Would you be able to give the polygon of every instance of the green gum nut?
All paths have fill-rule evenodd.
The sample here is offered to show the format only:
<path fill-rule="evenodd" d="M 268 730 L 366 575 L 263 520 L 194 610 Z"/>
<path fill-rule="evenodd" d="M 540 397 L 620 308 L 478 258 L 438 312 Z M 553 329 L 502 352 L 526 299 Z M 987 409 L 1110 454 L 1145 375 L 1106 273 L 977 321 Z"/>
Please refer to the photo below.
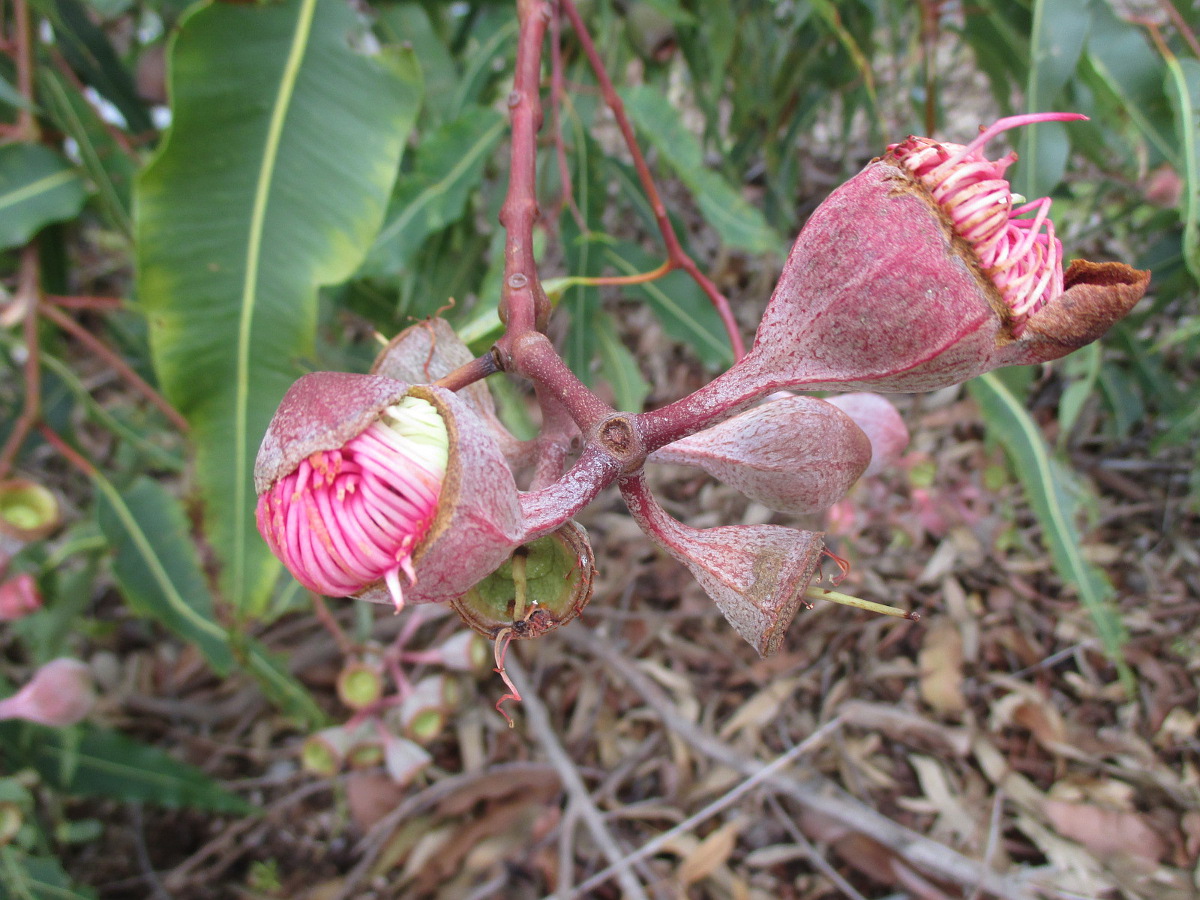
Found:
<path fill-rule="evenodd" d="M 352 737 L 343 726 L 336 726 L 319 731 L 309 736 L 302 746 L 300 756 L 303 769 L 313 774 L 329 778 L 340 770 L 345 760 L 346 754 L 352 743 Z"/>
<path fill-rule="evenodd" d="M 452 604 L 466 624 L 480 634 L 493 639 L 508 635 L 515 639 L 533 638 L 555 629 L 577 617 L 590 600 L 595 572 L 593 555 L 585 531 L 572 521 L 556 531 L 519 547 L 507 561 Z"/>
<path fill-rule="evenodd" d="M 25 541 L 33 541 L 47 536 L 57 528 L 60 521 L 59 504 L 54 494 L 46 488 L 28 479 L 14 478 L 0 482 L 0 533 Z"/>
<path fill-rule="evenodd" d="M 379 667 L 363 661 L 352 661 L 343 668 L 337 680 L 337 693 L 342 703 L 351 709 L 359 710 L 378 702 L 383 692 L 383 679 Z"/>

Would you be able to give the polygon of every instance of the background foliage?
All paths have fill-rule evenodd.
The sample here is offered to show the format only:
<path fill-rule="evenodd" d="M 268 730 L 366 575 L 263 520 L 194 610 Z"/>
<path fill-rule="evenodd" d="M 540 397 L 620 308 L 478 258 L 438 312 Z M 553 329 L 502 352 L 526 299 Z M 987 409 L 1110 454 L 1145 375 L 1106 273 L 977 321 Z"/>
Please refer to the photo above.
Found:
<path fill-rule="evenodd" d="M 254 638 L 282 614 L 307 606 L 254 531 L 249 470 L 267 420 L 291 379 L 313 369 L 363 370 L 383 336 L 440 310 L 479 351 L 497 334 L 498 211 L 505 187 L 505 106 L 517 30 L 508 2 L 373 2 L 365 14 L 337 0 L 292 0 L 256 5 L 114 0 L 23 0 L 7 10 L 8 57 L 0 61 L 0 245 L 6 304 L 0 311 L 0 424 L 6 468 L 51 485 L 68 503 L 66 526 L 51 540 L 12 546 L 9 572 L 36 572 L 46 608 L 5 630 L 3 641 L 13 671 L 111 639 L 112 609 L 122 606 L 148 640 L 167 631 L 195 649 L 218 675 L 247 674 L 304 728 L 325 718 L 289 668 Z M 1103 343 L 1058 366 L 1052 379 L 1019 372 L 990 376 L 972 389 L 1030 498 L 1055 565 L 1091 610 L 1107 649 L 1119 660 L 1122 631 L 1106 575 L 1079 552 L 1090 506 L 1088 482 L 1070 470 L 1073 425 L 1087 415 L 1114 444 L 1148 434 L 1158 447 L 1198 446 L 1200 388 L 1181 379 L 1200 351 L 1196 288 L 1200 275 L 1200 15 L 1187 0 L 1146 4 L 1039 0 L 798 0 L 788 3 L 591 0 L 585 10 L 657 174 L 670 183 L 669 206 L 687 251 L 730 286 L 745 334 L 751 334 L 791 238 L 815 202 L 887 144 L 914 132 L 961 140 L 997 114 L 1055 109 L 1084 111 L 1091 121 L 1023 130 L 1015 186 L 1029 197 L 1053 194 L 1057 228 L 1070 255 L 1123 259 L 1156 273 L 1151 297 Z M 621 326 L 622 308 L 645 303 L 666 335 L 714 373 L 731 361 L 727 340 L 703 293 L 681 273 L 620 292 L 572 283 L 572 276 L 645 272 L 662 262 L 652 215 L 569 29 L 562 34 L 565 95 L 548 109 L 544 135 L 561 134 L 562 172 L 553 139 L 542 148 L 543 270 L 559 309 L 554 335 L 585 382 L 605 384 L 622 408 L 640 407 L 650 387 Z M 87 896 L 54 862 L 67 837 L 33 812 L 38 791 L 239 811 L 238 800 L 161 752 L 110 731 L 83 728 L 58 734 L 12 724 L 0 730 L 0 801 L 15 804 L 25 825 L 0 851 L 0 870 L 17 876 L 21 896 Z M 42 434 L 21 427 L 34 398 L 44 423 L 91 463 L 72 469 Z M 514 429 L 531 427 L 512 387 L 497 387 Z M 135 377 L 162 393 L 177 415 L 147 400 Z M 1049 408 L 1060 425 L 1054 440 L 1038 424 Z M 30 17 L 23 42 L 15 9 Z M 118 772 L 103 761 L 138 762 Z"/>

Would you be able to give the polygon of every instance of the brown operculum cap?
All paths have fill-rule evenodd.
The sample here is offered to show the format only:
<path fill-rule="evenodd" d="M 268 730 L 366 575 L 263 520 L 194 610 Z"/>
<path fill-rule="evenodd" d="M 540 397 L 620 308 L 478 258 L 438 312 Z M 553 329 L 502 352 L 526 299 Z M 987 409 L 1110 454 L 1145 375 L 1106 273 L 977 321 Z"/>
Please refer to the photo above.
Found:
<path fill-rule="evenodd" d="M 773 510 L 798 514 L 824 510 L 838 501 L 862 474 L 871 460 L 872 447 L 869 438 L 846 413 L 824 400 L 799 395 L 774 399 L 697 433 L 662 447 L 652 455 L 651 461 L 695 466 Z"/>
<path fill-rule="evenodd" d="M 437 316 L 408 327 L 394 337 L 378 355 L 371 368 L 371 374 L 384 376 L 414 384 L 432 383 L 473 360 L 473 354 L 447 321 Z M 524 464 L 532 451 L 530 443 L 516 440 L 499 420 L 492 395 L 484 382 L 477 381 L 455 392 L 493 432 L 504 455 L 514 465 Z"/>
<path fill-rule="evenodd" d="M 1019 340 L 998 348 L 992 367 L 1045 362 L 1059 358 L 1100 338 L 1114 324 L 1130 312 L 1147 289 L 1151 275 L 1150 271 L 1138 270 L 1119 262 L 1096 263 L 1085 260 L 1074 260 L 1064 273 L 1064 291 L 1030 317 Z"/>
<path fill-rule="evenodd" d="M 413 555 L 416 580 L 405 591 L 406 601 L 413 603 L 446 602 L 455 599 L 503 563 L 518 544 L 522 530 L 517 488 L 510 469 L 490 429 L 455 392 L 426 385 L 412 386 L 407 395 L 428 401 L 436 407 L 446 423 L 449 439 L 449 459 L 433 524 Z M 354 596 L 371 602 L 392 603 L 392 598 L 381 580 Z"/>
<path fill-rule="evenodd" d="M 771 525 L 726 526 L 700 530 L 685 525 L 667 514 L 648 491 L 640 474 L 620 480 L 623 497 L 637 522 L 654 542 L 687 567 L 738 633 L 763 657 L 778 651 L 788 627 L 804 601 L 804 594 L 816 573 L 824 546 L 821 533 L 802 531 Z"/>

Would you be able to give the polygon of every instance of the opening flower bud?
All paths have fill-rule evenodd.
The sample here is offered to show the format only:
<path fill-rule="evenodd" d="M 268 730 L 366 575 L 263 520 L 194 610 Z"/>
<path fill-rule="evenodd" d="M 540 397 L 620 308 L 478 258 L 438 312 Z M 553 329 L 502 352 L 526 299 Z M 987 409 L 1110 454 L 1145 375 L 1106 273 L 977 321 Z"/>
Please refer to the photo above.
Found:
<path fill-rule="evenodd" d="M 491 435 L 463 402 L 444 389 L 410 386 L 386 377 L 314 372 L 296 382 L 281 403 L 260 448 L 254 476 L 260 498 L 256 512 L 259 529 L 273 551 L 302 584 L 319 593 L 393 603 L 445 601 L 458 595 L 510 553 L 519 529 L 519 510 L 513 478 Z"/>
<path fill-rule="evenodd" d="M 990 162 L 983 154 L 984 143 L 1008 128 L 1045 121 L 1082 118 L 1072 114 L 1050 113 L 1003 118 L 966 146 L 914 137 L 895 145 L 836 191 L 813 213 L 797 238 L 763 318 L 752 350 L 729 374 L 729 379 L 768 390 L 789 387 L 826 390 L 924 391 L 959 383 L 996 367 L 1054 360 L 1096 339 L 1131 309 L 1146 289 L 1150 275 L 1120 263 L 1074 262 L 1064 273 L 1061 248 L 1048 217 L 1049 199 L 1017 204 L 1003 174 L 1016 155 Z"/>
<path fill-rule="evenodd" d="M 54 727 L 61 727 L 78 723 L 88 715 L 95 703 L 96 693 L 90 670 L 84 663 L 73 659 L 61 658 L 45 664 L 36 671 L 32 679 L 15 694 L 0 701 L 0 719 L 18 719 Z"/>
<path fill-rule="evenodd" d="M 774 399 L 709 428 L 661 448 L 651 457 L 652 461 L 696 466 L 771 509 L 797 514 L 827 509 L 845 494 L 868 466 L 871 459 L 871 441 L 849 416 L 831 403 L 813 397 L 791 396 Z"/>
<path fill-rule="evenodd" d="M 573 522 L 568 522 L 558 530 L 519 547 L 505 563 L 452 603 L 466 624 L 480 634 L 493 639 L 505 635 L 513 639 L 533 638 L 555 629 L 577 617 L 590 600 L 595 572 L 593 555 L 585 531 Z"/>

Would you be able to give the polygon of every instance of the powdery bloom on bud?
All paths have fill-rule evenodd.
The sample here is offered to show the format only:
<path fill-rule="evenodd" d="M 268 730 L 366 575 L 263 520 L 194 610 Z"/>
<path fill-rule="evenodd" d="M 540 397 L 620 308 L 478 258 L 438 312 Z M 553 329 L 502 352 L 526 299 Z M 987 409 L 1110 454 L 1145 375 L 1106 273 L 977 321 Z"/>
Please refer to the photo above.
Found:
<path fill-rule="evenodd" d="M 39 668 L 30 681 L 15 694 L 0 701 L 0 719 L 18 719 L 54 727 L 61 727 L 79 723 L 89 714 L 95 703 L 96 693 L 90 670 L 84 663 L 74 659 L 58 658 Z"/>
<path fill-rule="evenodd" d="M 872 455 L 872 443 L 850 416 L 827 401 L 811 397 L 787 396 L 769 401 L 711 427 L 663 447 L 652 455 L 651 461 L 695 466 L 771 509 L 800 515 L 825 509 L 842 497 L 867 468 Z"/>
<path fill-rule="evenodd" d="M 434 520 L 448 457 L 448 432 L 437 410 L 425 400 L 406 397 L 380 411 L 375 421 L 339 448 L 314 452 L 260 496 L 256 512 L 259 529 L 273 551 L 302 584 L 315 592 L 342 597 L 383 579 L 397 609 L 404 605 L 400 573 L 415 581 L 411 556 Z"/>
<path fill-rule="evenodd" d="M 12 621 L 33 613 L 41 607 L 42 599 L 35 580 L 30 573 L 20 573 L 0 583 L 0 621 Z"/>
<path fill-rule="evenodd" d="M 876 474 L 897 461 L 909 443 L 909 432 L 900 414 L 890 401 L 878 394 L 865 391 L 828 397 L 826 401 L 848 415 L 867 437 L 871 446 L 871 461 L 863 473 L 864 477 Z"/>
<path fill-rule="evenodd" d="M 966 146 L 913 137 L 897 145 L 831 194 L 811 216 L 795 242 L 759 328 L 753 348 L 713 389 L 737 396 L 789 387 L 817 390 L 925 391 L 956 384 L 998 367 L 1052 361 L 1097 339 L 1132 308 L 1146 289 L 1150 274 L 1122 264 L 1075 261 L 1063 272 L 1061 249 L 1048 218 L 1049 200 L 1017 205 L 1003 175 L 1013 156 L 991 163 L 983 155 L 983 144 L 999 132 L 1018 125 L 1077 116 L 1053 113 L 1003 119 Z"/>

